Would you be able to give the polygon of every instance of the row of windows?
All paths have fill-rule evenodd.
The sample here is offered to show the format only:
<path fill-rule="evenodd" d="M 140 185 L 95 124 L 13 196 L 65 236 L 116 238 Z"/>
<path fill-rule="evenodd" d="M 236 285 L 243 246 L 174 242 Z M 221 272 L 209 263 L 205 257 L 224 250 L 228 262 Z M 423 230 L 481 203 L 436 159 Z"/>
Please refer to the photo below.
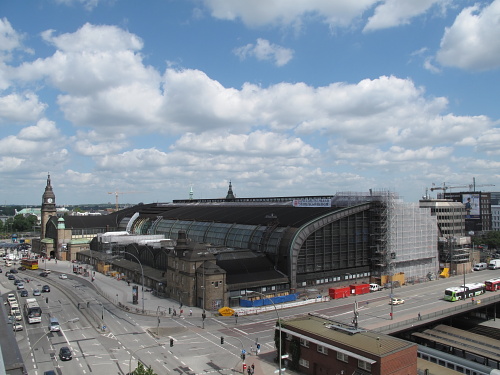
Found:
<path fill-rule="evenodd" d="M 364 370 L 371 373 L 371 363 L 358 359 L 357 364 L 359 368 Z M 349 356 L 343 352 L 337 351 L 336 356 L 337 360 L 347 363 L 349 363 Z M 321 353 L 328 356 L 329 350 L 327 347 L 317 344 L 317 352 Z M 300 345 L 309 349 L 310 343 L 307 339 L 300 338 Z M 309 368 L 310 364 L 308 360 L 301 358 L 299 360 L 299 364 L 304 367 Z M 290 341 L 294 337 L 290 334 L 287 334 L 286 339 Z"/>

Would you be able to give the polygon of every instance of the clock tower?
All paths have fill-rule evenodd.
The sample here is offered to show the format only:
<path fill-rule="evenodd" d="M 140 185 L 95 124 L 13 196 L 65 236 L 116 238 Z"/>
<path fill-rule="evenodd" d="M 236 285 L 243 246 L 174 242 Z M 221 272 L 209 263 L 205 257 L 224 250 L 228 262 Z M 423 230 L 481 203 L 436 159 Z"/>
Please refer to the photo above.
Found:
<path fill-rule="evenodd" d="M 40 240 L 44 239 L 46 234 L 46 226 L 48 222 L 50 217 L 57 215 L 55 200 L 55 195 L 51 185 L 50 174 L 48 174 L 46 187 L 42 197 L 41 216 L 41 233 Z"/>

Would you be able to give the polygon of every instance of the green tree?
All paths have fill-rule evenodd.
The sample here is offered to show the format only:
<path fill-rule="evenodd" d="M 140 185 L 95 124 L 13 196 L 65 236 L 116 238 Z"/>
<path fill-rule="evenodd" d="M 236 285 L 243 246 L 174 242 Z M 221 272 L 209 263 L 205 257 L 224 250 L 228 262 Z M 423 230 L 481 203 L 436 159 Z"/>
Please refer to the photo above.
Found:
<path fill-rule="evenodd" d="M 13 222 L 12 228 L 13 232 L 20 232 L 29 231 L 33 230 L 33 226 L 35 226 L 37 222 L 37 217 L 34 215 L 27 215 L 19 214 L 14 217 Z"/>
<path fill-rule="evenodd" d="M 157 375 L 151 368 L 150 366 L 146 367 L 145 367 L 143 363 L 139 361 L 138 363 L 138 367 L 131 373 L 134 375 Z"/>

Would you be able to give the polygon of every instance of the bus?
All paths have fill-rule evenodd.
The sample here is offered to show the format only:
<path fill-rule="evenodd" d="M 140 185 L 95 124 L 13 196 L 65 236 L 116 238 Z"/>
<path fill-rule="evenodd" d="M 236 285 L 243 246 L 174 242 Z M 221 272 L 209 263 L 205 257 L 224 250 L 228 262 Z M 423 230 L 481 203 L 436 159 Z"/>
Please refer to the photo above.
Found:
<path fill-rule="evenodd" d="M 26 301 L 24 308 L 25 315 L 27 319 L 28 323 L 32 324 L 35 323 L 41 323 L 42 310 L 37 301 L 36 298 L 28 298 Z"/>
<path fill-rule="evenodd" d="M 493 278 L 495 279 L 490 279 L 485 281 L 485 287 L 487 291 L 493 291 L 500 290 L 500 278 Z"/>
<path fill-rule="evenodd" d="M 25 267 L 27 269 L 33 270 L 37 270 L 38 268 L 38 260 L 36 259 L 24 259 L 24 257 L 21 261 L 21 266 Z"/>
<path fill-rule="evenodd" d="M 464 300 L 464 299 L 480 295 L 485 293 L 486 289 L 485 284 L 481 283 L 470 283 L 472 284 L 467 284 L 456 287 L 447 288 L 445 291 L 444 300 L 451 301 Z"/>

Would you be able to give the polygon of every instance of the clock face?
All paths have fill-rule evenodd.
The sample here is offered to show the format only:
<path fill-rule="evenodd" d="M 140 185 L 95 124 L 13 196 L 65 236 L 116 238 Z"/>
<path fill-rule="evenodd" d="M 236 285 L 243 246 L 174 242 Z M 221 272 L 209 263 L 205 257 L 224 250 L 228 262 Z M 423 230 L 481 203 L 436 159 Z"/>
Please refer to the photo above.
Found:
<path fill-rule="evenodd" d="M 51 198 L 49 198 L 47 199 L 48 203 L 52 203 L 53 201 L 53 199 Z"/>

